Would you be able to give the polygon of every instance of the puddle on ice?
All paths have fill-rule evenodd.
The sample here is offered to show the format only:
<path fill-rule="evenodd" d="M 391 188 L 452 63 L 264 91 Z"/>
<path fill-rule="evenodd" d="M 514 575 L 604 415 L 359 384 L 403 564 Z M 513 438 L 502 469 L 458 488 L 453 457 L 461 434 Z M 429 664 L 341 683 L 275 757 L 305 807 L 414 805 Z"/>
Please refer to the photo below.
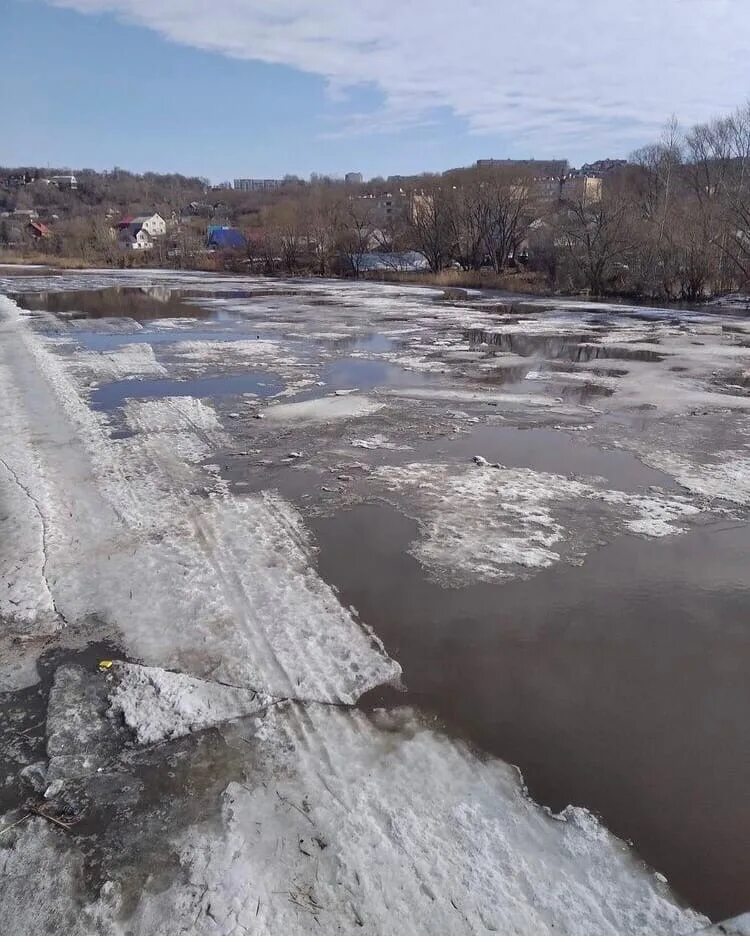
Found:
<path fill-rule="evenodd" d="M 364 333 L 346 337 L 337 338 L 329 342 L 332 350 L 343 354 L 355 351 L 365 353 L 381 354 L 389 352 L 399 346 L 400 341 L 381 333 Z"/>
<path fill-rule="evenodd" d="M 374 334 L 367 336 L 361 336 L 356 339 L 353 349 L 365 352 L 374 353 L 385 353 L 390 351 L 398 345 L 397 341 L 382 334 Z"/>
<path fill-rule="evenodd" d="M 437 717 L 450 730 L 520 767 L 534 799 L 558 811 L 570 802 L 599 812 L 612 832 L 632 840 L 647 861 L 668 876 L 671 886 L 701 910 L 719 918 L 748 908 L 750 808 L 746 800 L 750 755 L 738 752 L 750 703 L 747 682 L 746 600 L 750 585 L 745 559 L 750 551 L 750 526 L 726 530 L 719 526 L 701 528 L 673 540 L 648 542 L 627 536 L 589 556 L 583 568 L 558 566 L 524 582 L 446 590 L 429 581 L 405 548 L 417 535 L 416 524 L 387 506 L 362 505 L 335 515 L 308 520 L 320 548 L 319 571 L 374 629 L 403 667 L 407 693 L 381 689 L 367 696 L 362 706 L 410 703 Z"/>
<path fill-rule="evenodd" d="M 474 348 L 489 347 L 505 353 L 511 353 L 527 357 L 537 356 L 552 359 L 561 359 L 576 360 L 578 347 L 583 343 L 595 342 L 598 336 L 594 333 L 553 335 L 516 332 L 492 331 L 479 328 L 474 328 L 464 332 L 464 339 Z"/>
<path fill-rule="evenodd" d="M 104 384 L 92 390 L 90 400 L 92 408 L 102 411 L 109 411 L 119 408 L 127 399 L 151 399 L 178 396 L 205 398 L 236 396 L 251 393 L 260 397 L 271 397 L 284 390 L 285 383 L 273 374 L 262 372 L 245 372 L 247 373 L 207 376 L 187 380 L 171 379 L 126 379 Z"/>
<path fill-rule="evenodd" d="M 14 298 L 22 309 L 34 312 L 44 312 L 79 318 L 96 318 L 126 317 L 136 319 L 152 319 L 170 317 L 196 317 L 202 314 L 199 306 L 186 300 L 195 293 L 183 290 L 174 290 L 163 286 L 151 287 L 115 286 L 99 289 L 20 293 Z"/>
<path fill-rule="evenodd" d="M 527 394 L 535 395 L 542 391 L 552 397 L 558 397 L 564 402 L 584 405 L 599 398 L 607 398 L 613 395 L 615 388 L 581 378 L 576 382 L 575 374 L 571 373 L 571 382 L 559 381 L 559 377 L 541 374 L 536 371 L 531 371 L 525 366 L 503 366 L 500 360 L 497 369 L 483 371 L 480 376 L 467 378 L 473 383 L 494 386 L 502 386 L 508 393 Z"/>
<path fill-rule="evenodd" d="M 383 360 L 376 360 L 352 358 L 347 358 L 334 361 L 326 365 L 321 372 L 321 380 L 330 388 L 356 388 L 362 390 L 378 387 L 401 388 L 429 385 L 439 381 L 438 377 L 405 369 Z"/>
<path fill-rule="evenodd" d="M 464 339 L 475 349 L 487 349 L 531 358 L 537 357 L 555 361 L 586 362 L 597 359 L 617 359 L 650 362 L 661 362 L 665 355 L 656 351 L 604 343 L 606 332 L 543 334 L 517 332 L 489 331 L 484 329 L 474 328 L 464 332 Z M 643 339 L 633 342 L 648 343 L 653 341 Z"/>

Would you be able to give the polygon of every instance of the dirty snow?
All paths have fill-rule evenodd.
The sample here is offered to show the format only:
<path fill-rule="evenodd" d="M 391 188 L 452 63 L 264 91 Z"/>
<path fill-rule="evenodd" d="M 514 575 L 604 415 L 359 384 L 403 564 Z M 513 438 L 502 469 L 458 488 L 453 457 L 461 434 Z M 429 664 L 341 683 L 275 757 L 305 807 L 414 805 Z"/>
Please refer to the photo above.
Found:
<path fill-rule="evenodd" d="M 193 828 L 175 838 L 173 846 L 187 874 L 183 884 L 143 900 L 127 929 L 146 932 L 161 924 L 167 911 L 173 931 L 281 933 L 474 934 L 692 932 L 707 924 L 706 919 L 677 905 L 657 877 L 641 866 L 624 843 L 612 837 L 587 811 L 570 808 L 555 818 L 527 799 L 515 768 L 497 760 L 480 760 L 466 748 L 428 730 L 409 711 L 382 714 L 371 723 L 362 713 L 290 706 L 273 708 L 256 733 L 264 745 L 247 782 L 229 784 L 224 794 L 220 833 Z M 274 788 L 265 787 L 268 767 L 274 768 Z"/>
<path fill-rule="evenodd" d="M 386 435 L 378 433 L 367 438 L 362 438 L 352 439 L 350 443 L 352 447 L 368 450 L 382 449 L 386 450 L 403 451 L 411 450 L 410 446 L 397 443 L 389 440 Z"/>
<path fill-rule="evenodd" d="M 114 687 L 109 696 L 112 709 L 123 714 L 124 722 L 135 734 L 138 743 L 147 744 L 180 737 L 197 730 L 219 724 L 225 721 L 262 712 L 274 701 L 271 697 L 246 688 L 239 688 L 204 681 L 178 673 L 116 661 L 113 669 Z"/>

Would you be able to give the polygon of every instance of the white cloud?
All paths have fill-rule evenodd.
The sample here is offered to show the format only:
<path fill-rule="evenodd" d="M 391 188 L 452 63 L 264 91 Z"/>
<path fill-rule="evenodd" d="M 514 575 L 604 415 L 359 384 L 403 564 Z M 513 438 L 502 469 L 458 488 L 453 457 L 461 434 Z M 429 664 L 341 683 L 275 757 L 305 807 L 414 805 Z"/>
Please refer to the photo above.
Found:
<path fill-rule="evenodd" d="M 285 65 L 323 77 L 334 95 L 362 83 L 377 87 L 385 102 L 377 115 L 352 115 L 351 129 L 394 129 L 416 121 L 423 123 L 436 108 L 445 108 L 466 121 L 470 132 L 504 134 L 519 145 L 561 153 L 565 148 L 584 149 L 587 136 L 622 149 L 651 139 L 674 111 L 685 125 L 734 109 L 750 87 L 750 60 L 746 53 L 750 24 L 750 4 L 745 0 L 469 0 L 405 0 L 392 4 L 367 4 L 346 0 L 104 0 L 50 0 L 55 4 L 86 13 L 112 12 L 125 21 L 149 27 L 172 41 L 234 57 Z"/>

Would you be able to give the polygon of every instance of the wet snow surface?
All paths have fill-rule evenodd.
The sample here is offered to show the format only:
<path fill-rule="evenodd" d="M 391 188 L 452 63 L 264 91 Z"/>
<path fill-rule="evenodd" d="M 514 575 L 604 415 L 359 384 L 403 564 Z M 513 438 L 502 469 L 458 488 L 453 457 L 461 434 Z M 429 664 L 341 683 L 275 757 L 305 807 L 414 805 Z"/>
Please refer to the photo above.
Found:
<path fill-rule="evenodd" d="M 750 477 L 750 350 L 745 316 L 719 307 L 708 313 L 569 301 L 471 296 L 457 303 L 428 288 L 149 272 L 53 272 L 0 269 L 1 514 L 0 669 L 0 915 L 14 932 L 343 932 L 684 933 L 748 908 L 747 625 Z"/>

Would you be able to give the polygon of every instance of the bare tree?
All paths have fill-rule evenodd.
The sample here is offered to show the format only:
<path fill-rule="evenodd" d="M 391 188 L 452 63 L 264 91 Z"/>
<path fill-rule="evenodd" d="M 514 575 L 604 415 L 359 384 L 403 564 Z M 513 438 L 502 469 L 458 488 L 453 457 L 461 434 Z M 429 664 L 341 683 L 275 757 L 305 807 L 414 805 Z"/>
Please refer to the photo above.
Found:
<path fill-rule="evenodd" d="M 479 270 L 486 255 L 491 223 L 491 206 L 488 198 L 490 193 L 478 176 L 474 174 L 467 179 L 458 178 L 458 182 L 452 184 L 452 188 L 449 194 L 449 214 L 451 238 L 455 258 L 464 270 Z"/>
<path fill-rule="evenodd" d="M 482 184 L 487 206 L 487 224 L 485 240 L 486 251 L 496 272 L 504 271 L 510 258 L 515 258 L 531 221 L 532 196 L 530 179 L 522 176 L 510 176 L 506 173 L 497 173 L 489 176 Z"/>
<path fill-rule="evenodd" d="M 456 252 L 453 191 L 446 186 L 433 183 L 412 194 L 410 211 L 412 236 L 415 246 L 425 257 L 432 272 L 439 272 L 445 268 L 454 257 Z"/>
<path fill-rule="evenodd" d="M 358 278 L 361 272 L 364 256 L 371 251 L 375 226 L 372 201 L 358 197 L 345 195 L 334 204 L 333 213 L 335 238 L 334 243 L 340 258 L 344 263 L 345 271 Z"/>
<path fill-rule="evenodd" d="M 336 230 L 336 211 L 335 200 L 329 188 L 318 185 L 309 191 L 303 199 L 306 242 L 307 253 L 313 259 L 316 273 L 322 276 L 328 275 L 332 256 L 335 248 Z"/>
<path fill-rule="evenodd" d="M 614 282 L 623 270 L 632 238 L 628 203 L 620 196 L 603 199 L 593 204 L 581 200 L 565 204 L 557 220 L 558 236 L 557 241 L 585 286 L 595 295 L 602 295 Z"/>
<path fill-rule="evenodd" d="M 305 241 L 304 228 L 301 216 L 301 207 L 297 202 L 291 199 L 285 199 L 270 209 L 266 216 L 266 224 L 269 241 L 280 257 L 285 271 L 294 272 L 298 270 Z"/>

